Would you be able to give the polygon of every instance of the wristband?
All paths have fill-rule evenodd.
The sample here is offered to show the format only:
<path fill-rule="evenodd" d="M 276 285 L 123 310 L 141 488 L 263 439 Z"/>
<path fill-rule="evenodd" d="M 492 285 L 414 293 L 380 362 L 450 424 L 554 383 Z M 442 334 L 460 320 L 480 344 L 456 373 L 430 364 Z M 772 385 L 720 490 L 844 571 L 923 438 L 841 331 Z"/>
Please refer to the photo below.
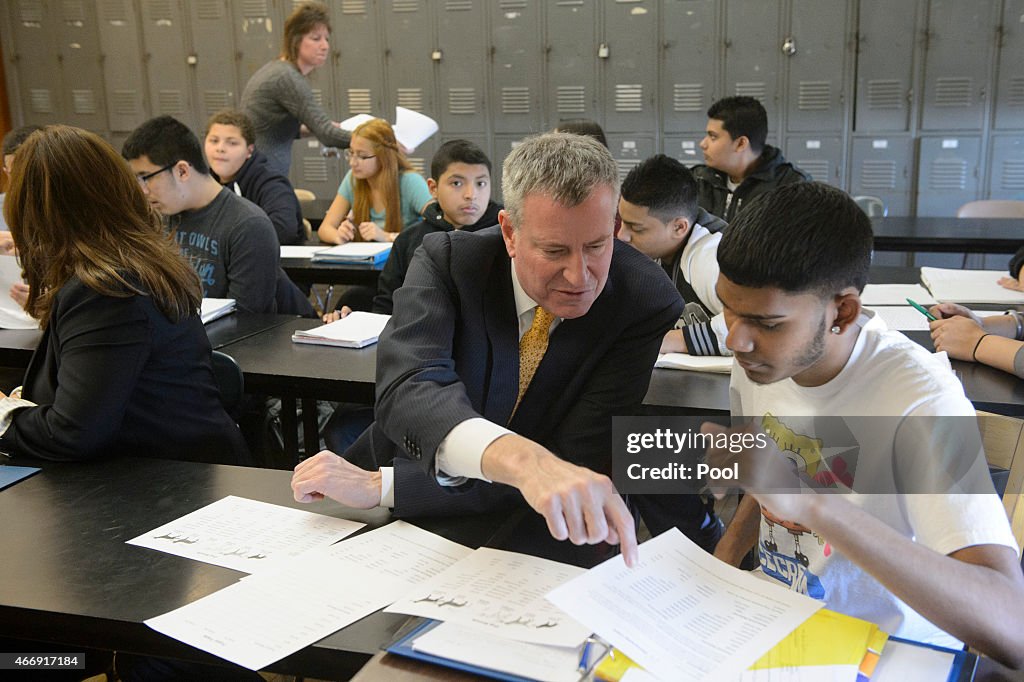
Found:
<path fill-rule="evenodd" d="M 990 335 L 989 333 L 985 333 L 979 338 L 976 344 L 972 353 L 972 360 L 977 363 L 976 353 L 983 339 Z"/>

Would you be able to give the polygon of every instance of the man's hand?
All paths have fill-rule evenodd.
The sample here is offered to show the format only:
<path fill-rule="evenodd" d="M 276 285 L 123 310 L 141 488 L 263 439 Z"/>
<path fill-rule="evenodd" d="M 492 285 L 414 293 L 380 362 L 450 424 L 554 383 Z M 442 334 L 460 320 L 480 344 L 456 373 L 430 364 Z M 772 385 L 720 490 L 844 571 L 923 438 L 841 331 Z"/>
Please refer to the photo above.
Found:
<path fill-rule="evenodd" d="M 330 323 L 346 317 L 352 313 L 352 309 L 347 305 L 343 305 L 341 309 L 325 313 L 322 317 L 323 323 Z"/>
<path fill-rule="evenodd" d="M 499 437 L 484 450 L 482 469 L 485 476 L 494 481 L 511 485 L 519 489 L 531 507 L 545 518 L 552 537 L 558 540 L 568 539 L 577 545 L 601 543 L 620 544 L 626 564 L 633 567 L 638 558 L 634 520 L 608 477 L 562 460 L 535 442 L 514 434 Z"/>
<path fill-rule="evenodd" d="M 955 317 L 963 317 L 972 320 L 979 325 L 983 325 L 983 320 L 971 310 L 966 307 L 959 304 L 948 302 L 944 302 L 933 306 L 928 311 L 939 320 L 947 319 Z"/>
<path fill-rule="evenodd" d="M 659 353 L 663 354 L 668 353 L 687 353 L 687 347 L 683 337 L 682 329 L 674 329 L 667 332 L 663 338 Z"/>
<path fill-rule="evenodd" d="M 356 466 L 330 451 L 325 450 L 298 464 L 295 468 L 291 484 L 295 500 L 299 502 L 310 502 L 330 498 L 346 506 L 359 509 L 370 509 L 380 505 L 381 499 L 381 474 L 377 471 L 367 471 Z"/>

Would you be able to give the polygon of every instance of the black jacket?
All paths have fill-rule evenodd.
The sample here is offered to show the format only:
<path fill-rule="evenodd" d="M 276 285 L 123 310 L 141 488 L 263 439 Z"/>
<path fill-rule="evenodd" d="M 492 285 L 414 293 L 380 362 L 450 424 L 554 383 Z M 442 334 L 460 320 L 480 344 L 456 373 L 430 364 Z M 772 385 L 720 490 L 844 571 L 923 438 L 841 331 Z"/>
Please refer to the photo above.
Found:
<path fill-rule="evenodd" d="M 811 176 L 802 170 L 785 160 L 779 149 L 766 144 L 762 152 L 758 166 L 737 188 L 727 210 L 726 202 L 729 192 L 725 173 L 705 165 L 696 165 L 692 170 L 698 184 L 698 202 L 701 208 L 731 223 L 747 201 L 781 186 L 811 180 Z"/>
<path fill-rule="evenodd" d="M 267 157 L 256 149 L 250 158 L 245 161 L 233 182 L 223 184 L 243 197 L 260 207 L 269 217 L 277 234 L 280 244 L 298 244 L 304 242 L 305 238 L 301 208 L 289 179 L 270 166 Z M 211 171 L 211 175 L 221 182 L 220 178 Z"/>

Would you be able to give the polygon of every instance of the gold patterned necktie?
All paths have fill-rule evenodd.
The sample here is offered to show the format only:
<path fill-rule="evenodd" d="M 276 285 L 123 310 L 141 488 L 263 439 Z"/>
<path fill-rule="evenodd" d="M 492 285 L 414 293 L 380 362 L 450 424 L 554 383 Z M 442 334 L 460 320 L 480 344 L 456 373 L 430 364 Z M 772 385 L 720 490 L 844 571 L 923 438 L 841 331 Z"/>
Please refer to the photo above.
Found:
<path fill-rule="evenodd" d="M 519 387 L 517 401 L 512 412 L 513 416 L 526 390 L 533 378 L 537 368 L 548 346 L 549 330 L 555 317 L 538 305 L 535 309 L 533 321 L 530 327 L 520 340 L 519 351 Z"/>

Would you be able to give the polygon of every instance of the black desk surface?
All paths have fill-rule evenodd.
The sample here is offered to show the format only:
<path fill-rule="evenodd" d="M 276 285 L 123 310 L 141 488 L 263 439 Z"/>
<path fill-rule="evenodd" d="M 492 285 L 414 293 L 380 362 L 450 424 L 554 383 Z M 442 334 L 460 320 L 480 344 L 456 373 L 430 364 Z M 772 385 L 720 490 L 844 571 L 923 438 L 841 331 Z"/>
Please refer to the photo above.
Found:
<path fill-rule="evenodd" d="M 886 217 L 872 219 L 876 250 L 885 251 L 974 253 L 1015 253 L 1024 243 L 1024 220 L 999 218 L 913 217 Z"/>

